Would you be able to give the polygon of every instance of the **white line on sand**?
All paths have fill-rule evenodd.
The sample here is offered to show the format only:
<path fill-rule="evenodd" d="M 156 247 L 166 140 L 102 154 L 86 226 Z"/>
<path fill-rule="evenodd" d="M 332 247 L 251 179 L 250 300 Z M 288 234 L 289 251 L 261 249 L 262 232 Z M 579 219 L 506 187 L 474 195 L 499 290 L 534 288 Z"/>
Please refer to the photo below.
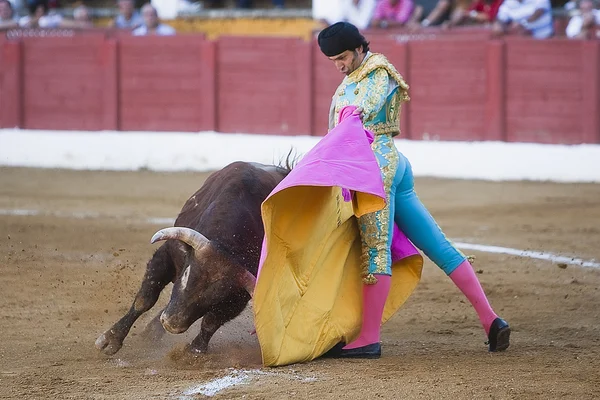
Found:
<path fill-rule="evenodd" d="M 243 371 L 233 370 L 231 373 L 223 377 L 215 379 L 204 384 L 194 386 L 184 391 L 182 396 L 179 397 L 179 400 L 192 400 L 195 395 L 201 394 L 210 397 L 225 389 L 238 385 L 247 384 L 250 380 L 250 375 Z"/>
<path fill-rule="evenodd" d="M 561 256 L 556 254 L 537 251 L 524 250 L 502 247 L 460 242 L 453 242 L 458 248 L 466 250 L 472 250 L 490 253 L 505 254 L 535 259 L 547 260 L 556 263 L 563 263 L 571 265 L 577 265 L 585 267 L 600 268 L 600 263 L 595 260 L 584 260 L 580 258 L 565 256 Z M 123 218 L 110 215 L 104 215 L 93 212 L 77 212 L 73 213 L 59 212 L 50 212 L 41 210 L 29 209 L 0 209 L 0 215 L 15 216 L 37 216 L 42 215 L 66 218 L 84 219 L 91 218 L 117 218 L 123 221 Z M 136 220 L 153 225 L 172 226 L 175 220 L 171 218 L 159 217 L 152 217 L 141 220 L 132 217 L 127 219 Z"/>
<path fill-rule="evenodd" d="M 472 250 L 490 253 L 506 254 L 536 259 L 547 260 L 557 263 L 562 263 L 587 267 L 600 268 L 600 263 L 590 260 L 588 261 L 578 258 L 557 255 L 552 253 L 547 253 L 535 251 L 523 250 L 494 246 L 457 242 L 453 242 L 459 249 Z"/>
<path fill-rule="evenodd" d="M 179 396 L 178 400 L 192 400 L 194 396 L 200 394 L 211 397 L 221 391 L 235 386 L 247 384 L 254 378 L 258 376 L 278 376 L 297 381 L 304 382 L 313 382 L 318 379 L 315 377 L 304 377 L 300 376 L 293 371 L 287 372 L 269 372 L 258 370 L 240 370 L 229 368 L 230 373 L 223 377 L 215 379 L 206 383 L 191 387 L 184 391 L 182 396 Z"/>

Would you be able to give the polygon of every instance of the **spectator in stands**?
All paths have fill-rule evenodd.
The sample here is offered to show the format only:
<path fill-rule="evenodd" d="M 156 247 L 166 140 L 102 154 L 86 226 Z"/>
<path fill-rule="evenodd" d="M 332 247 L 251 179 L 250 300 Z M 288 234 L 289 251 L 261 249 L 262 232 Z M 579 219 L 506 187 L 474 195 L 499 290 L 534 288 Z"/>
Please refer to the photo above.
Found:
<path fill-rule="evenodd" d="M 69 19 L 63 18 L 60 26 L 67 28 L 77 28 L 79 29 L 92 28 L 93 24 L 89 9 L 85 5 L 80 5 L 74 9 L 73 14 L 73 20 Z"/>
<path fill-rule="evenodd" d="M 85 5 L 80 5 L 74 9 L 74 13 L 73 15 L 74 19 L 78 26 L 82 28 L 86 28 L 93 27 L 93 24 L 91 16 L 90 11 Z"/>
<path fill-rule="evenodd" d="M 372 17 L 377 4 L 377 0 L 312 0 L 312 10 L 313 18 L 324 25 L 329 25 L 341 21 L 350 23 L 354 25 L 359 29 L 367 29 L 371 23 Z"/>
<path fill-rule="evenodd" d="M 112 27 L 120 29 L 127 29 L 132 30 L 137 28 L 143 25 L 144 21 L 141 15 L 135 9 L 134 0 L 118 0 L 117 2 L 119 13 L 111 23 Z"/>
<path fill-rule="evenodd" d="M 414 5 L 412 0 L 380 0 L 376 7 L 371 26 L 374 27 L 386 28 L 390 27 L 391 28 L 404 26 L 409 20 L 413 11 Z"/>
<path fill-rule="evenodd" d="M 426 27 L 439 25 L 448 20 L 450 17 L 456 0 L 438 0 L 431 12 L 427 13 L 423 12 L 422 16 L 423 15 L 427 16 L 422 20 L 420 24 L 422 27 Z M 427 0 L 423 2 L 427 5 Z M 410 21 L 414 23 L 414 19 Z"/>
<path fill-rule="evenodd" d="M 19 26 L 26 28 L 55 28 L 60 26 L 63 18 L 58 14 L 48 14 L 49 10 L 49 4 L 48 0 L 28 0 L 28 7 L 29 15 L 22 17 L 19 21 Z"/>
<path fill-rule="evenodd" d="M 459 6 L 455 8 L 449 21 L 448 21 L 447 26 L 467 25 L 490 24 L 494 22 L 501 4 L 502 4 L 503 0 L 473 0 L 467 8 Z"/>
<path fill-rule="evenodd" d="M 18 15 L 20 10 L 22 10 L 24 6 L 24 1 L 27 1 L 25 0 L 7 0 L 11 3 L 13 11 L 16 14 L 14 15 Z"/>
<path fill-rule="evenodd" d="M 7 0 L 0 0 L 0 30 L 10 29 L 13 28 L 18 27 L 18 19 L 14 12 L 13 5 Z"/>
<path fill-rule="evenodd" d="M 253 4 L 253 0 L 237 0 L 237 5 L 239 8 L 243 8 L 247 9 L 252 8 Z M 279 8 L 283 8 L 284 6 L 284 0 L 273 0 L 272 3 L 274 7 Z"/>
<path fill-rule="evenodd" d="M 410 30 L 416 30 L 420 28 L 421 24 L 425 17 L 431 15 L 434 10 L 439 4 L 439 0 L 413 0 L 414 8 L 410 19 L 406 25 L 412 29 Z M 431 23 L 428 24 L 431 25 Z"/>
<path fill-rule="evenodd" d="M 341 7 L 342 17 L 338 20 L 348 22 L 354 25 L 359 29 L 367 29 L 371 23 L 372 18 L 377 5 L 377 0 L 343 0 Z"/>
<path fill-rule="evenodd" d="M 600 26 L 600 10 L 594 9 L 594 4 L 593 0 L 580 0 L 576 14 L 571 17 L 566 29 L 566 36 L 573 39 L 592 39 L 595 35 L 595 28 Z"/>
<path fill-rule="evenodd" d="M 168 36 L 175 35 L 176 33 L 175 29 L 168 25 L 163 24 L 159 22 L 158 15 L 156 9 L 152 5 L 148 3 L 143 6 L 141 10 L 144 23 L 143 25 L 133 31 L 133 35 L 138 36 L 156 35 L 161 36 Z"/>
<path fill-rule="evenodd" d="M 497 18 L 494 25 L 494 32 L 497 36 L 506 33 L 514 33 L 518 34 L 529 35 L 537 39 L 542 39 L 551 37 L 554 33 L 551 4 L 549 0 L 504 0 L 498 11 Z"/>

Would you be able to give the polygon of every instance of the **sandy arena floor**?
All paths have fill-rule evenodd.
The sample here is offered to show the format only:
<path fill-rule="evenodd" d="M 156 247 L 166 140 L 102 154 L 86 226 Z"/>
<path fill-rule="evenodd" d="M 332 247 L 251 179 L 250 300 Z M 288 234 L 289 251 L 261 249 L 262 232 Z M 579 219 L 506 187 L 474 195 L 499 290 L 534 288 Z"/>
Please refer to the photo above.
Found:
<path fill-rule="evenodd" d="M 158 343 L 150 343 L 142 337 L 143 326 L 155 315 L 150 313 L 137 322 L 121 351 L 111 358 L 101 355 L 94 347 L 95 338 L 125 313 L 137 290 L 147 262 L 157 245 L 148 244 L 153 233 L 169 223 L 151 218 L 174 218 L 187 197 L 201 185 L 207 174 L 189 173 L 163 174 L 147 172 L 87 172 L 0 168 L 0 399 L 204 399 L 198 386 L 223 377 L 244 382 L 216 393 L 213 398 L 276 399 L 585 399 L 600 398 L 600 269 L 558 264 L 524 257 L 468 251 L 477 256 L 475 267 L 496 311 L 509 321 L 513 330 L 511 347 L 503 354 L 491 354 L 486 351 L 485 336 L 470 305 L 439 269 L 427 261 L 422 282 L 404 308 L 383 328 L 383 357 L 379 360 L 325 360 L 274 369 L 261 369 L 257 340 L 248 333 L 253 328 L 248 312 L 217 332 L 208 355 L 192 361 L 181 350 L 194 334 L 168 335 Z M 450 238 L 467 242 L 554 253 L 600 261 L 600 185 L 532 183 L 497 183 L 418 179 L 417 190 Z"/>

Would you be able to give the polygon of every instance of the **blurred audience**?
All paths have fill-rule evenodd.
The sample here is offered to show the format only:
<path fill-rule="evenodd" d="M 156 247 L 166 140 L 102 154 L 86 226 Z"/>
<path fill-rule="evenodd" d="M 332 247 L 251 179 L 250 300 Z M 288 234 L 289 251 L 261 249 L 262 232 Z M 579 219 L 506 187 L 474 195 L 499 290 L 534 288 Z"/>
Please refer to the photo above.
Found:
<path fill-rule="evenodd" d="M 0 30 L 4 30 L 18 27 L 18 18 L 14 11 L 12 3 L 7 0 L 0 0 Z"/>
<path fill-rule="evenodd" d="M 240 8 L 248 9 L 253 7 L 253 1 L 251 0 L 237 0 L 237 7 Z M 272 3 L 274 7 L 279 8 L 283 8 L 285 3 L 284 0 L 272 0 Z"/>
<path fill-rule="evenodd" d="M 551 37 L 554 33 L 552 12 L 550 0 L 504 0 L 499 9 L 495 23 L 493 32 L 497 35 L 502 35 L 506 33 L 513 33 L 531 36 L 537 39 L 543 39 Z"/>
<path fill-rule="evenodd" d="M 175 29 L 168 25 L 160 23 L 156 9 L 150 4 L 146 4 L 141 8 L 141 13 L 144 21 L 143 25 L 133 30 L 133 35 L 138 36 L 156 35 L 161 36 L 168 36 L 175 35 L 176 33 Z"/>
<path fill-rule="evenodd" d="M 144 21 L 140 13 L 135 10 L 135 5 L 134 0 L 117 0 L 118 14 L 111 23 L 111 27 L 122 29 L 127 29 L 132 30 L 137 28 L 143 25 Z"/>
<path fill-rule="evenodd" d="M 90 11 L 85 5 L 81 5 L 76 7 L 73 11 L 73 20 L 69 19 L 63 18 L 60 25 L 61 27 L 76 28 L 80 29 L 91 28 L 94 26 L 92 20 Z"/>
<path fill-rule="evenodd" d="M 438 0 L 432 10 L 428 13 L 422 13 L 426 17 L 420 22 L 421 26 L 426 27 L 439 25 L 446 21 L 450 18 L 455 2 L 460 0 Z M 425 2 L 428 0 L 425 0 L 424 4 L 428 4 Z"/>
<path fill-rule="evenodd" d="M 495 20 L 503 0 L 474 0 L 466 7 L 456 7 L 453 11 L 450 20 L 448 21 L 447 26 L 470 25 L 484 25 L 493 23 Z"/>
<path fill-rule="evenodd" d="M 412 30 L 416 30 L 420 28 L 422 22 L 425 18 L 431 14 L 438 4 L 438 0 L 413 0 L 413 11 L 411 17 L 406 25 Z"/>
<path fill-rule="evenodd" d="M 409 20 L 413 11 L 414 5 L 412 0 L 380 0 L 376 8 L 371 25 L 372 27 L 387 28 L 392 28 L 404 26 Z"/>
<path fill-rule="evenodd" d="M 575 11 L 573 16 L 570 19 L 566 29 L 566 36 L 573 39 L 590 39 L 594 37 L 596 32 L 596 28 L 600 26 L 600 10 L 594 8 L 594 4 L 593 0 L 580 0 L 578 6 Z"/>
<path fill-rule="evenodd" d="M 56 13 L 49 14 L 49 0 L 28 0 L 28 15 L 25 16 L 19 19 L 19 26 L 26 28 L 55 28 L 60 26 L 62 22 L 62 17 Z M 52 3 L 56 5 L 56 2 Z"/>

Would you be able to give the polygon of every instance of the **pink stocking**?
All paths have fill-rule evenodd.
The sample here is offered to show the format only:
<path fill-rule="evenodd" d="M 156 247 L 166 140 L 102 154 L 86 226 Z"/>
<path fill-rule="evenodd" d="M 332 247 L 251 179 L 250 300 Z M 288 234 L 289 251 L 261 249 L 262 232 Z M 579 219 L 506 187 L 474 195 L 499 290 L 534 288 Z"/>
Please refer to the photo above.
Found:
<path fill-rule="evenodd" d="M 490 327 L 493 321 L 498 317 L 492 309 L 477 277 L 471 265 L 468 260 L 464 260 L 449 276 L 454 283 L 462 292 L 467 298 L 475 309 L 486 333 L 489 334 Z"/>
<path fill-rule="evenodd" d="M 363 286 L 363 302 L 362 323 L 360 335 L 356 340 L 344 347 L 346 350 L 364 346 L 375 343 L 379 343 L 380 339 L 380 330 L 382 317 L 385 304 L 390 289 L 391 281 L 391 276 L 387 275 L 375 275 L 378 280 L 376 284 Z"/>

